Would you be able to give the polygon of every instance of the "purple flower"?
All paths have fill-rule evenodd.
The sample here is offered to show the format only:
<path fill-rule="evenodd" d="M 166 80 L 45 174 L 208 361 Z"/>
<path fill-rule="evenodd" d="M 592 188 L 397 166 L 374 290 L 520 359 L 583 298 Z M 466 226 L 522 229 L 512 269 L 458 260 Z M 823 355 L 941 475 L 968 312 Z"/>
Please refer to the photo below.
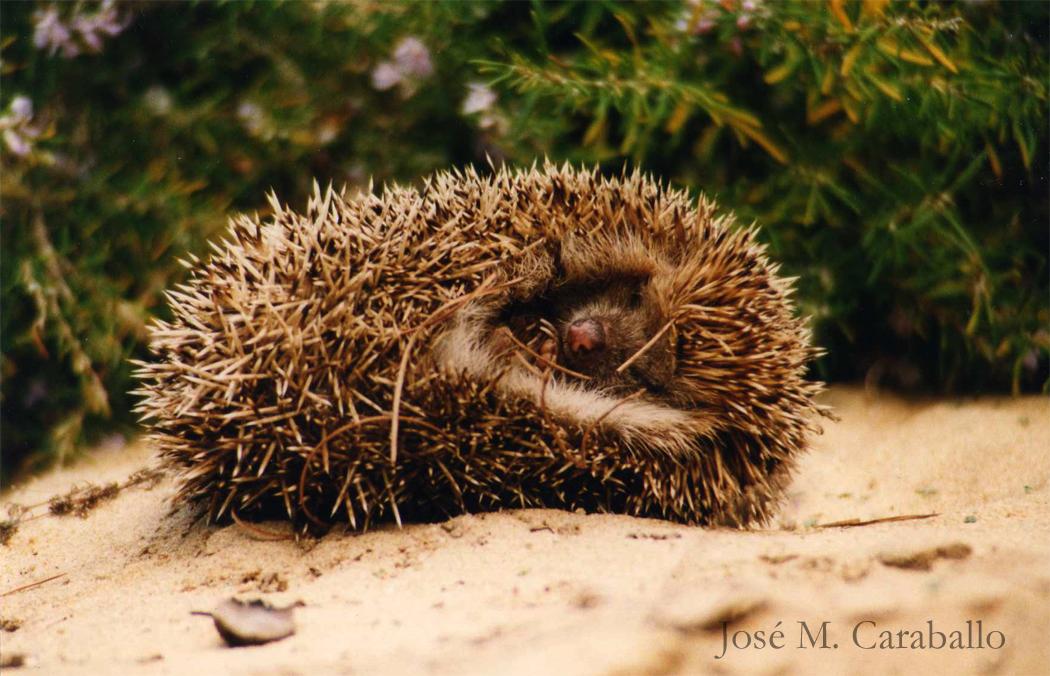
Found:
<path fill-rule="evenodd" d="M 259 137 L 268 137 L 272 135 L 266 115 L 262 108 L 253 102 L 249 101 L 242 101 L 238 106 L 236 113 L 245 128 L 251 135 Z"/>
<path fill-rule="evenodd" d="M 715 26 L 715 21 L 718 11 L 715 6 L 702 0 L 686 0 L 681 13 L 675 24 L 675 28 L 680 32 L 695 35 L 710 32 Z"/>
<path fill-rule="evenodd" d="M 70 31 L 60 19 L 57 11 L 53 6 L 46 10 L 35 12 L 34 17 L 34 32 L 33 43 L 39 49 L 49 49 L 53 56 L 59 49 L 63 49 L 63 55 L 68 57 L 75 56 L 78 51 L 76 45 L 72 42 Z"/>
<path fill-rule="evenodd" d="M 410 96 L 414 89 L 415 82 L 432 74 L 434 70 L 429 51 L 422 41 L 414 37 L 406 37 L 401 40 L 395 48 L 392 59 L 379 62 L 372 72 L 372 85 L 381 92 L 399 85 L 404 85 L 403 95 Z"/>
<path fill-rule="evenodd" d="M 19 157 L 23 157 L 29 154 L 32 148 L 28 141 L 15 131 L 11 129 L 7 129 L 3 131 L 3 138 L 9 150 Z"/>
<path fill-rule="evenodd" d="M 33 103 L 26 95 L 18 95 L 12 100 L 6 113 L 0 117 L 0 126 L 4 143 L 10 151 L 17 156 L 24 157 L 30 154 L 33 148 L 32 141 L 40 135 L 40 129 L 30 125 L 33 114 Z"/>
<path fill-rule="evenodd" d="M 27 122 L 32 118 L 33 112 L 33 105 L 31 100 L 25 95 L 18 95 L 12 101 L 10 105 L 11 113 L 15 122 Z"/>
<path fill-rule="evenodd" d="M 73 29 L 80 34 L 83 41 L 88 47 L 90 51 L 97 52 L 101 50 L 102 44 L 102 37 L 95 32 L 95 22 L 93 17 L 79 16 L 73 18 Z"/>
<path fill-rule="evenodd" d="M 75 9 L 68 22 L 63 22 L 56 7 L 52 6 L 34 14 L 34 45 L 39 49 L 48 49 L 52 56 L 60 51 L 64 58 L 72 58 L 81 54 L 84 48 L 91 52 L 101 51 L 104 42 L 103 36 L 115 37 L 126 28 L 129 22 L 119 16 L 115 3 L 111 0 L 104 0 L 97 11 L 91 14 L 79 12 L 79 8 Z"/>
<path fill-rule="evenodd" d="M 372 84 L 377 90 L 384 91 L 392 88 L 400 83 L 402 78 L 401 71 L 391 62 L 387 61 L 383 61 L 376 66 L 372 73 Z"/>
<path fill-rule="evenodd" d="M 92 15 L 77 15 L 73 22 L 74 28 L 92 51 L 100 51 L 103 43 L 102 35 L 116 36 L 126 28 L 127 23 L 119 18 L 114 3 L 110 0 L 105 0 L 98 12 Z"/>
<path fill-rule="evenodd" d="M 480 83 L 470 83 L 468 86 L 468 95 L 463 101 L 461 110 L 463 114 L 467 115 L 487 111 L 493 106 L 497 99 L 496 94 L 487 85 Z"/>
<path fill-rule="evenodd" d="M 104 0 L 100 12 L 95 15 L 95 29 L 104 33 L 112 37 L 119 35 L 131 22 L 127 19 L 120 19 L 113 0 Z"/>
<path fill-rule="evenodd" d="M 400 41 L 394 51 L 393 57 L 394 63 L 402 75 L 417 78 L 425 78 L 432 74 L 434 69 L 429 51 L 422 41 L 415 37 L 406 37 Z"/>

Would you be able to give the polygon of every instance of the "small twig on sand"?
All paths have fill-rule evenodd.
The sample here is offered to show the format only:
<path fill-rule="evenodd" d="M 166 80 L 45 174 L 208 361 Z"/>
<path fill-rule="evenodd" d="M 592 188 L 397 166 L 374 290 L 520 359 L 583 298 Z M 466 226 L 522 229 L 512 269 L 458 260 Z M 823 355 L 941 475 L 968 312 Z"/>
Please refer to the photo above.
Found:
<path fill-rule="evenodd" d="M 42 585 L 46 583 L 66 576 L 66 573 L 62 573 L 31 583 L 24 585 L 0 594 L 0 597 L 4 597 Z"/>
<path fill-rule="evenodd" d="M 867 520 L 861 520 L 856 518 L 816 525 L 815 528 L 844 528 L 865 526 L 883 523 L 926 519 L 935 517 L 941 515 L 938 513 L 928 513 L 924 514 L 918 514 L 902 515 L 883 517 Z"/>
<path fill-rule="evenodd" d="M 240 518 L 234 510 L 230 510 L 230 514 L 236 524 L 240 527 L 259 536 L 265 541 L 279 541 L 292 539 L 293 535 L 273 531 L 247 522 Z"/>

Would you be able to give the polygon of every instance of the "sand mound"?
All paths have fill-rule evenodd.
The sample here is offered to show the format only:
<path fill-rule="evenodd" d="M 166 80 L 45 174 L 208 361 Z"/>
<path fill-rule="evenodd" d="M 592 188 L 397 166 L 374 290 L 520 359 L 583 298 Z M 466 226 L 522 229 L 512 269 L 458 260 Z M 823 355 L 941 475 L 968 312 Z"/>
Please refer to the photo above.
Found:
<path fill-rule="evenodd" d="M 825 399 L 841 415 L 803 461 L 777 528 L 759 531 L 704 530 L 644 519 L 535 510 L 461 517 L 442 524 L 383 528 L 360 536 L 336 532 L 314 542 L 279 540 L 240 526 L 205 527 L 186 512 L 170 512 L 171 481 L 135 485 L 100 503 L 85 516 L 50 516 L 25 522 L 0 552 L 0 660 L 24 660 L 47 673 L 553 673 L 616 674 L 837 672 L 1040 673 L 1050 661 L 1045 633 L 1050 621 L 1050 403 L 1045 397 L 914 402 L 834 388 Z M 210 609 L 231 595 L 266 598 L 279 605 L 299 600 L 296 636 L 260 647 L 225 649 L 209 618 L 189 614 Z M 3 502 L 40 503 L 82 481 L 122 481 L 152 460 L 150 448 L 100 453 L 71 469 L 49 474 L 4 495 Z M 931 518 L 822 529 L 821 523 L 932 513 Z M 937 642 L 936 632 L 945 634 L 945 648 L 911 649 L 917 636 Z M 980 635 L 985 648 L 949 649 L 955 631 L 972 646 Z M 723 650 L 723 620 L 732 639 L 751 648 Z M 287 533 L 286 524 L 261 524 L 276 535 Z"/>

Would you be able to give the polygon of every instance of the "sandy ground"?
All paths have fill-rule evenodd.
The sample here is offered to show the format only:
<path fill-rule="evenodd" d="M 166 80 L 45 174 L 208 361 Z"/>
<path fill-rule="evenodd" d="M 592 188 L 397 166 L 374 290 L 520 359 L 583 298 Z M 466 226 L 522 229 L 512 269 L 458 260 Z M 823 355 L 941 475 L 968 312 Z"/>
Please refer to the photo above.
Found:
<path fill-rule="evenodd" d="M 704 530 L 644 519 L 535 510 L 461 517 L 443 524 L 386 528 L 358 536 L 337 531 L 315 542 L 267 541 L 239 526 L 208 528 L 169 506 L 172 483 L 128 489 L 84 517 L 45 517 L 25 523 L 0 552 L 0 659 L 25 658 L 24 672 L 94 674 L 417 674 L 919 673 L 1037 674 L 1050 671 L 1050 400 L 1044 397 L 912 402 L 836 388 L 825 397 L 841 415 L 802 463 L 779 523 L 764 531 Z M 262 647 L 225 649 L 209 618 L 191 615 L 232 595 L 306 604 L 296 611 L 297 635 Z M 149 448 L 100 453 L 74 468 L 52 473 L 3 496 L 3 502 L 38 503 L 80 481 L 120 480 L 151 461 Z M 968 649 L 912 649 L 915 631 L 926 642 L 929 621 L 949 641 L 959 631 Z M 815 527 L 830 522 L 934 512 L 934 518 L 850 527 Z M 723 656 L 723 620 L 738 644 Z M 800 621 L 813 633 L 818 647 L 809 645 Z"/>

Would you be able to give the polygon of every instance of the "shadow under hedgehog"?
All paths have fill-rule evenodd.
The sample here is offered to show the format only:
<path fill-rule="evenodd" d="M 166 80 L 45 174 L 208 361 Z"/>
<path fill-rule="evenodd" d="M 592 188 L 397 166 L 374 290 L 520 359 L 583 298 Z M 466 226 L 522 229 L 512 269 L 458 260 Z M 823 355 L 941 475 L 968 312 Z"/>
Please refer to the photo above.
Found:
<path fill-rule="evenodd" d="M 280 511 L 304 527 L 346 519 L 357 529 L 381 518 L 428 520 L 464 512 L 540 506 L 656 517 L 687 523 L 744 526 L 769 520 L 793 466 L 825 410 L 813 401 L 822 384 L 805 380 L 806 365 L 817 353 L 790 300 L 791 280 L 779 277 L 750 230 L 733 228 L 731 215 L 716 215 L 714 204 L 665 187 L 637 172 L 605 179 L 596 172 L 549 165 L 479 177 L 473 170 L 437 174 L 418 189 L 395 187 L 359 196 L 317 190 L 302 215 L 271 200 L 271 218 L 238 217 L 207 263 L 192 257 L 190 280 L 168 294 L 173 318 L 151 327 L 152 362 L 137 364 L 141 413 L 165 462 L 183 474 L 179 500 L 204 501 L 212 519 L 262 517 Z"/>

